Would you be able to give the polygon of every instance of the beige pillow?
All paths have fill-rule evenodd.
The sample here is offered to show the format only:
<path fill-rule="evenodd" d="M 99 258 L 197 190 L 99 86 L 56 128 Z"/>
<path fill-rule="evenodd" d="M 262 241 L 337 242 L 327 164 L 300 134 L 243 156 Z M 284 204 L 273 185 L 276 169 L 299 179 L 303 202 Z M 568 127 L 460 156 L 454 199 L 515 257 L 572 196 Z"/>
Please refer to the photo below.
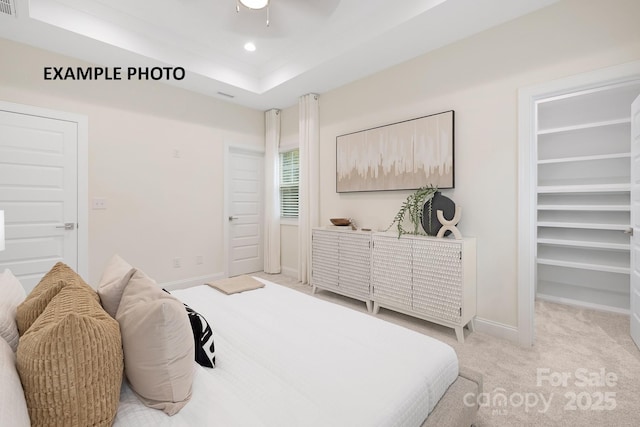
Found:
<path fill-rule="evenodd" d="M 19 335 L 16 320 L 16 313 L 18 305 L 25 299 L 25 291 L 21 284 L 8 268 L 0 275 L 0 337 L 4 339 L 15 353 L 18 345 Z"/>
<path fill-rule="evenodd" d="M 43 311 L 47 305 L 60 291 L 64 286 L 79 286 L 91 291 L 98 302 L 98 297 L 91 287 L 85 283 L 83 279 L 72 269 L 62 262 L 58 262 L 52 268 L 40 281 L 21 304 L 17 308 L 16 317 L 16 321 L 19 333 L 22 336 Z"/>
<path fill-rule="evenodd" d="M 247 275 L 242 275 L 207 283 L 211 287 L 228 295 L 252 290 L 259 289 L 265 286 L 263 283 Z"/>
<path fill-rule="evenodd" d="M 125 287 L 133 274 L 135 269 L 118 255 L 114 255 L 106 266 L 99 283 L 97 291 L 103 308 L 113 317 L 115 318 L 122 295 Z"/>
<path fill-rule="evenodd" d="M 119 325 L 100 305 L 93 290 L 78 286 L 65 286 L 50 302 L 42 313 L 20 339 L 17 354 L 17 367 L 22 383 L 32 426 L 111 426 L 115 417 L 118 405 L 123 372 L 123 356 Z"/>
<path fill-rule="evenodd" d="M 15 354 L 9 345 L 4 339 L 0 338 L 0 426 L 27 427 L 31 426 L 24 395 L 22 385 L 15 366 Z"/>
<path fill-rule="evenodd" d="M 170 416 L 176 413 L 190 400 L 194 371 L 194 343 L 192 331 L 186 310 L 183 304 L 173 296 L 165 292 L 150 278 L 137 269 L 124 290 L 116 318 L 120 324 L 125 360 L 125 372 L 131 387 L 147 406 L 162 410 Z"/>

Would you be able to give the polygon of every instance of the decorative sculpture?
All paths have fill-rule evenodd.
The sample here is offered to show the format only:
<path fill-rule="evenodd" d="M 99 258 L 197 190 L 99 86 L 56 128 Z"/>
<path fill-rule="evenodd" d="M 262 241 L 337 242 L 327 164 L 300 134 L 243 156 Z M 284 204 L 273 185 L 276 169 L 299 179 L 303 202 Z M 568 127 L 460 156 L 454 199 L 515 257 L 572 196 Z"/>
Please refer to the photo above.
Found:
<path fill-rule="evenodd" d="M 455 209 L 455 213 L 452 219 L 450 220 L 445 219 L 442 210 L 437 210 L 437 217 L 442 226 L 435 237 L 441 238 L 443 237 L 447 231 L 451 231 L 457 240 L 462 239 L 462 236 L 456 225 L 460 222 L 462 208 L 456 205 Z"/>

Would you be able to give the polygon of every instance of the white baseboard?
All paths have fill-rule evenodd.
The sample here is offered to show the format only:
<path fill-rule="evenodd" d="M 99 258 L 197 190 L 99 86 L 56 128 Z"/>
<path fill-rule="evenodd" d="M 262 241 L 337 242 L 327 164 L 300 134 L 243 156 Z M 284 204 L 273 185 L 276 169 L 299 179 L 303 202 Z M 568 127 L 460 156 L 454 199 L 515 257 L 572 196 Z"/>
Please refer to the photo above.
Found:
<path fill-rule="evenodd" d="M 295 268 L 281 266 L 281 274 L 282 274 L 289 277 L 296 278 L 298 277 L 298 270 Z"/>
<path fill-rule="evenodd" d="M 474 325 L 477 331 L 500 338 L 502 338 L 515 343 L 519 343 L 519 339 L 518 328 L 513 326 L 504 324 L 486 319 L 476 317 L 474 320 Z"/>
<path fill-rule="evenodd" d="M 226 277 L 224 273 L 216 273 L 211 275 L 196 277 L 158 284 L 162 287 L 170 291 L 173 290 L 183 289 L 204 284 L 209 281 L 213 281 L 222 279 Z"/>

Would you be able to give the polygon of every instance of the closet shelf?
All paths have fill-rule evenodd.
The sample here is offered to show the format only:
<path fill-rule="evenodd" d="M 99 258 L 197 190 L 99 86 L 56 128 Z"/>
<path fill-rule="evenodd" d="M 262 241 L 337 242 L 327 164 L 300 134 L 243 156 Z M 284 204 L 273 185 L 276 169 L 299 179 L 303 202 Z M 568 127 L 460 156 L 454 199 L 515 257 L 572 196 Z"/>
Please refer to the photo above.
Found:
<path fill-rule="evenodd" d="M 545 185 L 536 187 L 539 194 L 562 193 L 587 193 L 585 192 L 597 193 L 630 192 L 630 183 L 612 183 L 610 184 L 596 184 L 574 185 Z"/>
<path fill-rule="evenodd" d="M 615 211 L 626 212 L 630 211 L 630 205 L 567 205 L 557 204 L 553 205 L 549 204 L 544 205 L 538 205 L 537 208 L 540 211 L 592 211 L 613 212 Z"/>
<path fill-rule="evenodd" d="M 612 126 L 631 123 L 630 117 L 626 118 L 610 120 L 596 122 L 592 122 L 583 124 L 560 127 L 546 129 L 542 129 L 538 130 L 537 134 L 541 135 L 559 133 L 564 132 L 568 132 L 585 129 L 608 126 Z"/>
<path fill-rule="evenodd" d="M 557 289 L 558 286 L 563 286 L 574 291 L 582 290 L 603 291 L 610 292 L 614 294 L 623 295 L 627 294 L 627 299 L 629 298 L 625 288 L 621 289 L 616 286 L 610 286 L 610 283 L 594 282 L 596 283 L 569 283 L 560 281 L 548 280 L 540 280 L 539 283 L 542 287 L 544 292 L 549 292 L 549 287 Z"/>
<path fill-rule="evenodd" d="M 605 223 L 588 223 L 574 222 L 552 221 L 539 221 L 536 225 L 539 227 L 572 228 L 586 229 L 605 230 L 617 230 L 624 231 L 630 226 L 627 224 Z"/>
<path fill-rule="evenodd" d="M 611 290 L 595 289 L 558 282 L 552 281 L 540 280 L 538 283 L 538 289 L 536 295 L 537 299 L 563 304 L 623 314 L 629 314 L 629 298 L 628 294 L 616 292 Z M 586 293 L 591 294 L 591 298 L 581 300 L 574 298 L 577 293 L 582 294 Z M 603 294 L 607 296 L 603 302 Z"/>
<path fill-rule="evenodd" d="M 538 160 L 538 165 L 548 164 L 569 163 L 573 162 L 594 161 L 602 160 L 625 159 L 630 159 L 631 154 L 627 152 L 628 153 L 621 153 L 607 154 L 597 155 L 581 156 L 561 158 L 557 158 Z"/>
<path fill-rule="evenodd" d="M 630 268 L 617 266 L 596 264 L 584 263 L 577 262 L 552 259 L 538 258 L 537 261 L 538 264 L 548 265 L 571 268 L 577 269 L 581 269 L 614 273 L 625 274 L 630 274 Z"/>
<path fill-rule="evenodd" d="M 574 247 L 581 248 L 604 249 L 611 250 L 630 251 L 630 244 L 614 243 L 601 242 L 576 240 L 562 239 L 538 238 L 537 242 L 540 244 L 557 246 Z"/>

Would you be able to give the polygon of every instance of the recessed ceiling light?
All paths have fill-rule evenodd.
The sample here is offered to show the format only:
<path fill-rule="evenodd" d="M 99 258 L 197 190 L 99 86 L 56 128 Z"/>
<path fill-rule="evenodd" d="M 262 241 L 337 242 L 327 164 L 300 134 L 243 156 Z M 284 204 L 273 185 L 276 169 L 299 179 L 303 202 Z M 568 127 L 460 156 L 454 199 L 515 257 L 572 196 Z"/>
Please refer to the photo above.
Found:
<path fill-rule="evenodd" d="M 244 48 L 246 51 L 253 52 L 257 49 L 256 48 L 255 44 L 251 42 L 247 42 L 246 44 L 245 42 Z"/>

